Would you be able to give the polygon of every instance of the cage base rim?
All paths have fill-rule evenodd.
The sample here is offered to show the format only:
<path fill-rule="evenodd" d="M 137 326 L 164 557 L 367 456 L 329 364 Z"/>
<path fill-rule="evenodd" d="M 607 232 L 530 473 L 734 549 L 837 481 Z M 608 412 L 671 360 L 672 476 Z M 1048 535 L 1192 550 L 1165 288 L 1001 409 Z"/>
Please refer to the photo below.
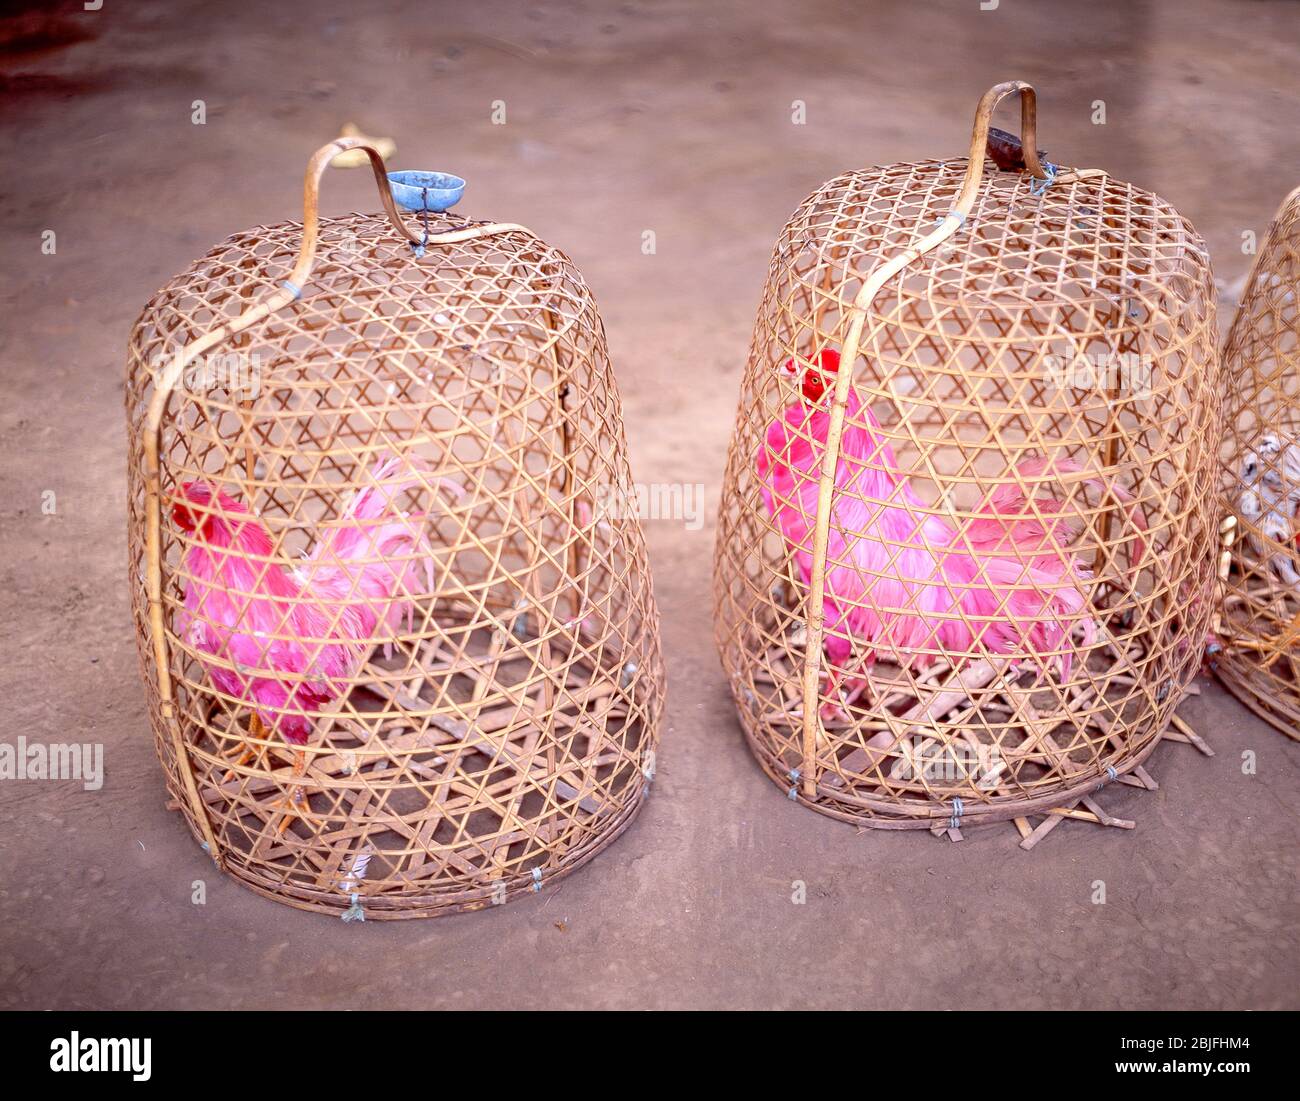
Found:
<path fill-rule="evenodd" d="M 925 805 L 917 803 L 915 815 L 900 808 L 900 813 L 893 815 L 854 814 L 837 808 L 828 801 L 807 799 L 796 784 L 794 801 L 820 814 L 851 825 L 880 830 L 934 829 L 952 816 L 951 804 L 935 802 Z M 1061 805 L 1095 793 L 1112 782 L 1104 773 L 1067 787 L 1060 787 L 1047 794 L 1014 803 L 1007 802 L 965 809 L 961 817 L 962 824 L 972 826 L 1013 820 L 1030 814 L 1045 813 Z M 787 774 L 777 769 L 742 721 L 741 726 L 748 747 L 765 774 L 784 792 L 789 793 L 791 785 Z M 1172 711 L 1166 725 L 1151 738 L 1149 743 L 1127 759 L 1118 776 L 1124 776 L 1141 766 L 1161 741 L 1165 740 L 1165 731 L 1173 717 Z M 834 798 L 842 794 L 827 789 L 826 794 Z"/>
<path fill-rule="evenodd" d="M 491 897 L 498 887 L 494 884 L 486 887 L 461 886 L 459 893 L 474 893 L 472 898 L 442 897 L 431 895 L 386 896 L 360 894 L 366 921 L 388 921 L 438 917 L 495 908 Z M 227 860 L 224 870 L 226 876 L 253 893 L 294 909 L 339 917 L 350 905 L 350 897 L 337 891 L 317 891 L 281 883 Z M 566 856 L 559 867 L 544 872 L 543 886 L 555 883 L 582 867 L 616 841 L 632 822 L 649 798 L 649 785 L 641 785 L 629 802 L 607 825 L 578 848 L 577 855 Z M 533 893 L 534 882 L 530 872 L 499 881 L 506 883 L 505 903 Z M 187 817 L 177 809 L 194 839 L 201 843 L 203 838 Z"/>
<path fill-rule="evenodd" d="M 1300 729 L 1293 725 L 1287 725 L 1286 720 L 1273 712 L 1269 707 L 1270 697 L 1252 683 L 1252 679 L 1242 674 L 1229 650 L 1212 664 L 1212 668 L 1217 680 L 1236 700 L 1281 733 L 1294 740 L 1300 741 Z"/>

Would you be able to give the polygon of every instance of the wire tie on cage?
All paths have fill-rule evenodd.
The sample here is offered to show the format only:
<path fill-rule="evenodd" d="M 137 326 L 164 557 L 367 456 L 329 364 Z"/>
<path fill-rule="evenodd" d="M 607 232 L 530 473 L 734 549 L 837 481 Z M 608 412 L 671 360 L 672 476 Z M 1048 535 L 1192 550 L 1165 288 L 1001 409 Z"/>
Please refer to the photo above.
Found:
<path fill-rule="evenodd" d="M 1113 781 L 1118 779 L 1118 773 L 1116 769 L 1113 765 L 1108 765 L 1106 771 L 1109 779 Z"/>
<path fill-rule="evenodd" d="M 959 829 L 963 812 L 963 804 L 962 799 L 958 797 L 954 797 L 952 804 L 952 813 L 949 822 L 949 829 Z"/>
<path fill-rule="evenodd" d="M 531 885 L 531 890 L 535 892 L 541 892 L 543 876 L 540 868 L 534 868 L 531 873 L 533 881 Z"/>
<path fill-rule="evenodd" d="M 788 772 L 789 779 L 793 782 L 787 792 L 787 797 L 791 800 L 797 800 L 797 786 L 800 775 L 799 769 L 793 769 Z"/>
<path fill-rule="evenodd" d="M 289 280 L 283 280 L 280 284 L 281 287 L 290 292 L 295 300 L 300 299 L 302 294 L 302 288 L 296 284 Z"/>
<path fill-rule="evenodd" d="M 359 881 L 364 879 L 372 856 L 374 851 L 367 848 L 354 856 L 352 866 L 342 884 L 342 889 L 350 894 Z M 353 894 L 353 898 L 357 897 Z"/>
<path fill-rule="evenodd" d="M 1041 179 L 1035 178 L 1030 181 L 1030 194 L 1036 197 L 1041 197 L 1054 182 L 1059 171 L 1058 166 L 1049 161 L 1043 161 L 1042 166 L 1046 175 Z"/>
<path fill-rule="evenodd" d="M 357 921 L 364 923 L 365 920 L 364 909 L 360 901 L 359 894 L 355 892 L 350 895 L 351 905 L 341 914 L 341 920 L 346 923 Z"/>
<path fill-rule="evenodd" d="M 423 226 L 422 233 L 422 239 L 419 243 L 411 242 L 411 246 L 414 257 L 418 259 L 423 258 L 430 235 L 428 221 L 428 187 L 421 187 L 421 213 Z"/>

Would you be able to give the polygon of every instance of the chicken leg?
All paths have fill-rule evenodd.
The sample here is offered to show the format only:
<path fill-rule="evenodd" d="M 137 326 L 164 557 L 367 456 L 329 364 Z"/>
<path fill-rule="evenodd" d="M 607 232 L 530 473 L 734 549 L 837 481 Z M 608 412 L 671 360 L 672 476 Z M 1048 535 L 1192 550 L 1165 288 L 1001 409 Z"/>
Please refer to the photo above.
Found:
<path fill-rule="evenodd" d="M 281 811 L 283 816 L 276 828 L 276 833 L 281 836 L 295 819 L 306 820 L 310 808 L 301 784 L 293 782 L 283 797 L 272 804 L 273 809 Z M 303 748 L 295 748 L 292 755 L 292 768 L 291 777 L 293 781 L 301 780 L 306 770 L 306 754 Z"/>
<path fill-rule="evenodd" d="M 262 747 L 254 747 L 244 740 L 240 753 L 232 767 L 228 768 L 221 779 L 220 784 L 224 785 L 232 780 L 237 774 L 238 769 L 261 756 Z M 249 719 L 248 733 L 252 738 L 263 738 L 267 732 L 258 715 L 255 711 Z"/>

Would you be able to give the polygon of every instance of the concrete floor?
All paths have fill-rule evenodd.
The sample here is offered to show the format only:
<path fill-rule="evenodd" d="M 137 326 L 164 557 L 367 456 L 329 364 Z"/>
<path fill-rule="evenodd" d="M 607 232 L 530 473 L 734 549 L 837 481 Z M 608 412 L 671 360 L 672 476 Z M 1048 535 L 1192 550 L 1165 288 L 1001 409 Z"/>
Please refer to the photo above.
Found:
<path fill-rule="evenodd" d="M 1299 86 L 1295 5 L 1277 2 L 1045 4 L 786 2 L 469 4 L 108 3 L 97 13 L 65 8 L 81 42 L 0 51 L 3 281 L 0 515 L 3 737 L 103 741 L 108 778 L 97 794 L 71 783 L 0 783 L 0 1004 L 31 1007 L 1298 1007 L 1295 857 L 1300 746 L 1265 727 L 1211 683 L 1181 711 L 1219 754 L 1165 744 L 1151 761 L 1160 791 L 1108 790 L 1102 802 L 1139 825 L 1132 833 L 1067 822 L 1030 855 L 1008 827 L 984 827 L 957 846 L 920 834 L 860 833 L 791 804 L 763 777 L 743 746 L 712 646 L 708 595 L 712 532 L 663 521 L 647 525 L 671 680 L 655 795 L 618 844 L 553 890 L 498 910 L 428 922 L 357 926 L 276 906 L 217 876 L 165 799 L 146 725 L 125 584 L 122 376 L 126 333 L 141 304 L 167 278 L 232 230 L 297 216 L 304 159 L 349 119 L 399 141 L 395 166 L 453 169 L 470 179 L 466 213 L 523 222 L 571 252 L 600 300 L 625 401 L 635 474 L 641 481 L 703 483 L 713 509 L 743 360 L 771 243 L 791 210 L 816 184 L 847 167 L 963 152 L 977 95 L 996 80 L 1022 76 L 1040 88 L 1040 143 L 1060 162 L 1102 166 L 1171 198 L 1207 236 L 1229 308 L 1247 265 L 1241 233 L 1263 233 L 1278 200 L 1295 184 Z M 373 208 L 373 185 L 365 174 L 336 172 L 326 180 L 326 211 Z M 807 101 L 807 125 L 790 125 L 791 100 Z M 207 906 L 190 904 L 193 880 L 207 880 Z M 57 255 L 41 255 L 41 231 L 57 231 Z M 791 881 L 808 883 L 807 905 L 791 905 Z M 206 100 L 207 125 L 190 124 L 193 100 Z M 641 254 L 642 230 L 656 231 L 658 254 Z M 506 101 L 507 125 L 489 122 L 492 101 Z M 1107 125 L 1088 121 L 1096 99 L 1107 101 Z M 1258 774 L 1242 774 L 1242 751 L 1258 754 Z M 1094 880 L 1106 881 L 1107 904 L 1091 904 Z M 41 514 L 43 491 L 56 492 L 57 514 Z"/>

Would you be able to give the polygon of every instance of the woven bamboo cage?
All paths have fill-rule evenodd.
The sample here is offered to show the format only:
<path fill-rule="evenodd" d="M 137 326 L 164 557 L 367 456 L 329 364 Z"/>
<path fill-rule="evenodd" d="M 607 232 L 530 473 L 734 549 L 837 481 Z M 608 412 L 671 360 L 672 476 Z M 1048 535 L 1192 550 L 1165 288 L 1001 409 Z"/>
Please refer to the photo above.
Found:
<path fill-rule="evenodd" d="M 800 205 L 776 244 L 758 314 L 725 475 L 715 562 L 715 619 L 718 644 L 746 738 L 763 769 L 790 797 L 834 817 L 871 827 L 948 829 L 964 824 L 1013 818 L 1024 835 L 1029 812 L 1058 814 L 1113 779 L 1129 780 L 1158 741 L 1198 664 L 1211 618 L 1216 551 L 1213 491 L 1219 418 L 1212 280 L 1205 247 L 1191 225 L 1161 198 L 1094 170 L 1058 170 L 1036 148 L 1033 88 L 1011 81 L 991 89 L 979 103 L 968 157 L 847 172 L 825 184 Z M 997 102 L 1020 92 L 1022 142 L 989 126 Z"/>
<path fill-rule="evenodd" d="M 1297 187 L 1282 204 L 1259 251 L 1244 296 L 1229 333 L 1223 358 L 1227 396 L 1221 482 L 1227 516 L 1235 519 L 1236 540 L 1230 549 L 1219 648 L 1210 663 L 1227 687 L 1246 705 L 1292 738 L 1300 738 L 1300 442 L 1300 244 L 1300 191 Z"/>
<path fill-rule="evenodd" d="M 129 542 L 138 638 L 154 734 L 173 802 L 218 865 L 258 892 L 297 907 L 359 918 L 406 918 L 479 908 L 534 890 L 583 864 L 623 831 L 648 793 L 664 686 L 655 606 L 637 519 L 607 505 L 630 481 L 620 406 L 593 297 L 568 258 L 520 226 L 452 218 L 438 188 L 464 183 L 451 177 L 414 187 L 416 213 L 399 212 L 378 154 L 361 139 L 342 139 L 316 152 L 306 171 L 304 219 L 233 235 L 156 293 L 130 335 L 127 398 L 130 445 Z M 318 184 L 332 157 L 347 149 L 364 149 L 380 187 L 384 214 L 317 218 Z"/>

